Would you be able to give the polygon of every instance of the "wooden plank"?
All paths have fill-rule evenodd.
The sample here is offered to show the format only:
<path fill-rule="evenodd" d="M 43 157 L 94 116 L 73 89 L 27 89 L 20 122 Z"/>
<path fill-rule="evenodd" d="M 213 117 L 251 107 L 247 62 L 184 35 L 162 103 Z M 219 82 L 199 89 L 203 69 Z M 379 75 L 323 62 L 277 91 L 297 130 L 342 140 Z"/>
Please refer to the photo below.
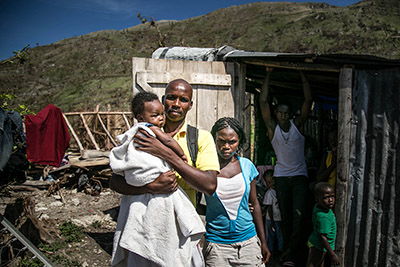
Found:
<path fill-rule="evenodd" d="M 218 87 L 217 104 L 217 118 L 215 119 L 218 119 L 222 117 L 234 117 L 234 100 L 232 92 L 232 86 L 228 87 Z M 227 67 L 224 66 L 224 68 L 214 71 L 220 71 L 218 72 L 224 71 L 227 75 L 226 71 L 228 70 L 228 64 L 231 69 L 234 63 L 228 62 L 230 63 L 226 63 Z M 233 82 L 233 78 L 234 77 L 229 74 L 231 77 L 231 85 Z"/>
<path fill-rule="evenodd" d="M 65 114 L 63 112 L 63 116 L 65 121 L 67 125 L 70 130 L 73 137 L 77 143 L 78 146 L 80 150 L 83 150 L 84 149 L 82 144 L 79 139 L 76 133 L 71 125 L 68 120 Z"/>
<path fill-rule="evenodd" d="M 339 118 L 338 125 L 338 139 L 337 166 L 336 195 L 336 204 L 335 206 L 337 226 L 336 252 L 341 260 L 341 266 L 344 266 L 345 248 L 347 237 L 347 213 L 349 198 L 348 192 L 349 190 L 349 183 L 348 185 L 350 170 L 349 171 L 350 155 L 351 126 L 352 114 L 352 82 L 353 70 L 350 68 L 343 68 L 340 73 L 339 80 L 339 94 L 338 117 Z"/>
<path fill-rule="evenodd" d="M 131 128 L 130 124 L 126 116 L 124 115 L 126 114 L 122 114 L 122 116 L 126 124 L 126 125 L 128 128 L 129 130 Z"/>
<path fill-rule="evenodd" d="M 93 145 L 95 146 L 96 150 L 100 150 L 100 149 L 94 138 L 94 137 L 90 129 L 87 124 L 85 119 L 82 113 L 81 112 L 80 116 L 84 125 L 85 128 Z"/>
<path fill-rule="evenodd" d="M 67 112 L 62 114 L 69 116 L 78 115 L 80 116 L 81 114 L 86 115 L 94 115 L 98 114 L 103 115 L 123 115 L 121 114 L 131 115 L 131 112 L 111 112 L 113 111 L 108 112 L 104 112 L 100 111 L 98 112 L 92 111 L 94 112 L 87 111 L 85 112 Z"/>
<path fill-rule="evenodd" d="M 163 72 L 138 71 L 136 75 L 137 84 L 144 89 L 153 90 L 149 84 L 153 83 L 160 84 L 167 84 L 172 80 L 180 78 L 184 79 L 193 85 L 203 85 L 226 86 L 231 86 L 231 79 L 230 75 L 207 73 L 203 73 L 185 72 L 181 73 Z M 206 65 L 201 64 L 205 69 Z"/>
<path fill-rule="evenodd" d="M 112 142 L 113 146 L 116 147 L 117 145 L 113 138 L 107 129 L 107 128 L 103 122 L 99 114 L 97 114 L 97 117 L 100 123 L 103 128 L 103 129 L 111 142 Z"/>
<path fill-rule="evenodd" d="M 263 61 L 247 60 L 241 60 L 242 63 L 256 65 L 263 66 L 267 66 L 275 68 L 281 68 L 298 70 L 311 71 L 316 71 L 337 72 L 335 73 L 340 72 L 340 67 L 335 68 L 331 65 L 317 64 L 316 63 L 310 64 L 304 63 L 282 62 L 267 62 Z"/>

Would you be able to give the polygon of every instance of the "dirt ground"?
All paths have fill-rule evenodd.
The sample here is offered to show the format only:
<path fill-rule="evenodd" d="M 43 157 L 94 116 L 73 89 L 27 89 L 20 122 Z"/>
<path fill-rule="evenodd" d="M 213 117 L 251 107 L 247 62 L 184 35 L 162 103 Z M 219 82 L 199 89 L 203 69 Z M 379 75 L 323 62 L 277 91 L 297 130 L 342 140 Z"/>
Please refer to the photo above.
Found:
<path fill-rule="evenodd" d="M 27 187 L 14 186 L 16 187 L 10 187 L 7 194 L 1 194 L 0 203 L 1 213 L 4 214 L 6 205 L 14 202 L 17 197 L 22 198 L 29 197 L 33 200 L 34 206 L 34 215 L 38 220 L 39 224 L 50 234 L 52 238 L 51 242 L 59 242 L 64 239 L 60 233 L 60 226 L 69 221 L 78 226 L 82 227 L 84 234 L 81 240 L 76 242 L 72 242 L 56 251 L 52 252 L 61 255 L 70 260 L 70 262 L 55 263 L 55 266 L 110 266 L 110 262 L 112 249 L 112 242 L 117 220 L 119 206 L 121 195 L 108 188 L 104 187 L 99 195 L 94 196 L 84 192 L 80 192 L 76 189 L 62 187 L 53 194 L 48 195 L 48 188 L 40 189 L 31 186 Z M 9 264 L 2 263 L 2 266 L 21 266 L 21 264 Z M 266 266 L 279 266 L 277 262 L 272 262 Z M 47 254 L 51 259 L 51 253 Z"/>

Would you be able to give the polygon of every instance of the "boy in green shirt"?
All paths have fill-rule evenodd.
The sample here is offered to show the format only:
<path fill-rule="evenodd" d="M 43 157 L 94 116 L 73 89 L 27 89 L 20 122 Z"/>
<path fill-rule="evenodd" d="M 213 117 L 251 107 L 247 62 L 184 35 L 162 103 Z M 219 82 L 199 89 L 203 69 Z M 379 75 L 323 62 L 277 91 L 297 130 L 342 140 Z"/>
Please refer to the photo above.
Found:
<path fill-rule="evenodd" d="M 326 182 L 319 182 L 314 188 L 314 192 L 317 204 L 314 207 L 312 216 L 313 226 L 313 231 L 308 239 L 309 253 L 307 264 L 308 267 L 324 266 L 324 257 L 327 252 L 330 257 L 332 265 L 339 266 L 340 262 L 339 258 L 334 251 L 335 247 L 336 231 L 336 223 L 335 216 L 332 210 L 335 202 L 335 195 L 332 186 Z"/>

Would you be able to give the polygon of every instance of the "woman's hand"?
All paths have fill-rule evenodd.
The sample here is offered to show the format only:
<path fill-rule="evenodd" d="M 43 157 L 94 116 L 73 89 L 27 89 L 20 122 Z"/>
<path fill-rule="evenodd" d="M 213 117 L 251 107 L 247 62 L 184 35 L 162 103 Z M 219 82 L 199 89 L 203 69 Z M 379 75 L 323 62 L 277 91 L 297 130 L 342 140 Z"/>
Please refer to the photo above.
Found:
<path fill-rule="evenodd" d="M 269 260 L 271 256 L 271 254 L 266 243 L 262 243 L 261 246 L 261 250 L 263 259 L 263 263 L 269 262 Z"/>

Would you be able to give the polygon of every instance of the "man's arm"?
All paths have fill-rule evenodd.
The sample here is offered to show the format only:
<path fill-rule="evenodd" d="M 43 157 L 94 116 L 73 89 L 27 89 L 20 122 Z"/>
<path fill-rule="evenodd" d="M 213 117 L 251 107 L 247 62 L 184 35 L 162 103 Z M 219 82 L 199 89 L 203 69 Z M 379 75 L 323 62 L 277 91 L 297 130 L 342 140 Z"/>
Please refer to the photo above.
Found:
<path fill-rule="evenodd" d="M 166 146 L 172 149 L 179 157 L 184 158 L 187 160 L 183 150 L 180 146 L 172 137 L 168 135 L 159 128 L 160 127 L 155 126 L 151 126 L 150 128 L 159 140 Z"/>
<path fill-rule="evenodd" d="M 259 100 L 261 111 L 262 116 L 264 123 L 267 128 L 269 135 L 270 139 L 272 140 L 276 124 L 274 120 L 272 119 L 270 106 L 268 102 L 269 89 L 270 75 L 271 77 L 272 68 L 266 67 L 267 74 L 262 86 L 260 95 Z"/>
<path fill-rule="evenodd" d="M 300 112 L 300 116 L 297 116 L 294 120 L 295 125 L 298 129 L 302 127 L 307 119 L 310 113 L 312 104 L 312 97 L 310 85 L 308 80 L 306 76 L 303 72 L 304 71 L 299 71 L 302 80 L 303 88 L 304 99 Z"/>
<path fill-rule="evenodd" d="M 193 188 L 206 194 L 210 196 L 215 192 L 217 184 L 217 171 L 203 171 L 195 168 L 187 164 L 171 149 L 164 145 L 156 138 L 151 136 L 145 131 L 141 131 L 144 135 L 137 135 L 134 142 L 140 145 L 137 149 L 146 152 L 163 159 L 169 163 L 173 168 L 173 169 L 179 173 L 186 182 L 190 184 Z"/>
<path fill-rule="evenodd" d="M 167 172 L 163 173 L 157 178 L 152 182 L 143 186 L 137 187 L 127 184 L 124 177 L 114 173 L 110 179 L 110 188 L 115 191 L 124 195 L 137 195 L 149 193 L 152 194 L 166 194 L 171 193 L 177 190 L 178 186 L 175 174 L 172 170 Z"/>

